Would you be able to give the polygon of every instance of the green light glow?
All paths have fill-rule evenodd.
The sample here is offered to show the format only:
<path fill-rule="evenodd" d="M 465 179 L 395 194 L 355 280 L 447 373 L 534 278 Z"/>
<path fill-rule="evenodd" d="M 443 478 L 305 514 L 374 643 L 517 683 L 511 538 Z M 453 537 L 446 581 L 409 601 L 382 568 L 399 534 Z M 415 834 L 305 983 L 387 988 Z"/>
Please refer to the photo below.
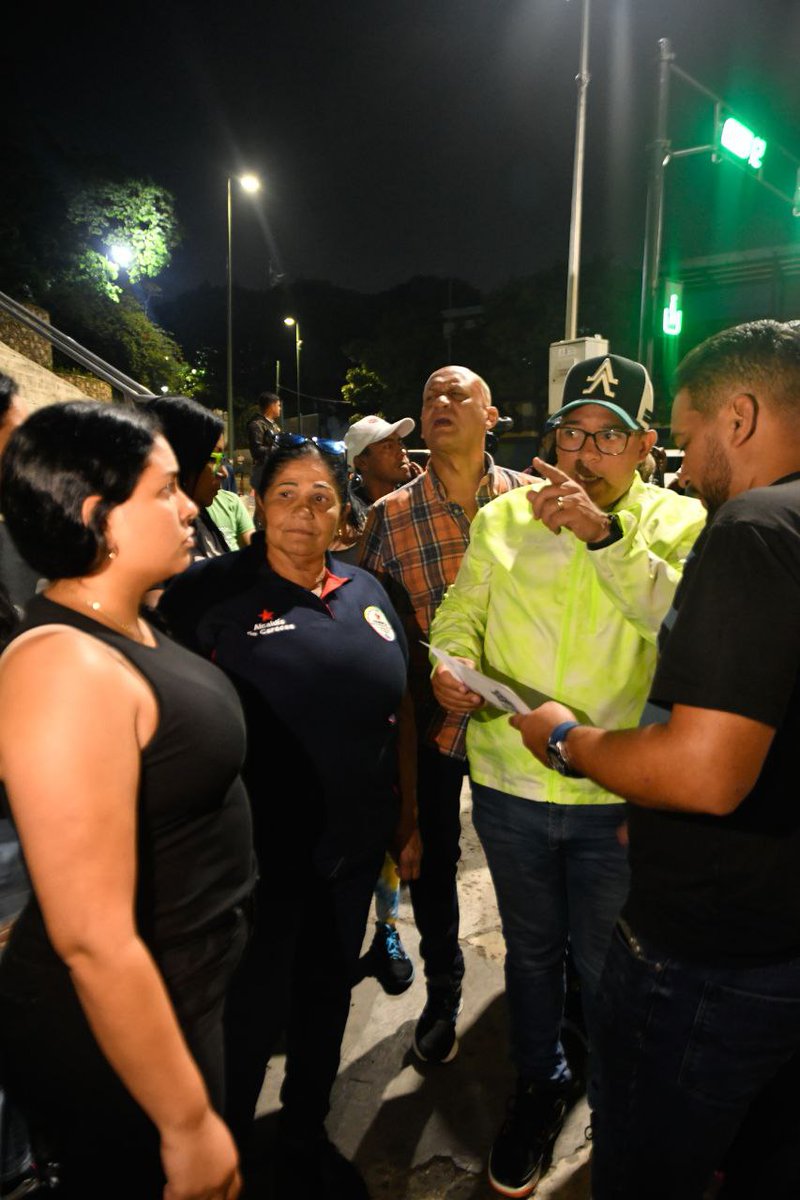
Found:
<path fill-rule="evenodd" d="M 665 334 L 669 336 L 677 336 L 681 333 L 683 313 L 679 306 L 680 298 L 678 292 L 670 292 L 668 299 L 668 306 L 663 309 L 662 327 Z"/>
<path fill-rule="evenodd" d="M 720 140 L 721 146 L 734 156 L 746 162 L 753 170 L 758 170 L 762 167 L 767 147 L 766 140 L 757 136 L 749 129 L 733 117 L 728 117 L 724 123 L 721 131 Z"/>

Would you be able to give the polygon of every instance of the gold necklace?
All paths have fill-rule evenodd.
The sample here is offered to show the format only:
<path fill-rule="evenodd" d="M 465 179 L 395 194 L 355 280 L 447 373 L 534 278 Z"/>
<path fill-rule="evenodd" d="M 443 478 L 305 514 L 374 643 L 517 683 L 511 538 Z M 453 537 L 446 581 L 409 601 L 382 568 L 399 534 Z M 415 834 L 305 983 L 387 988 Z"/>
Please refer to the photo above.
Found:
<path fill-rule="evenodd" d="M 86 600 L 85 603 L 95 614 L 100 614 L 105 620 L 110 622 L 137 642 L 144 643 L 144 639 L 137 619 L 136 626 L 120 621 L 102 607 L 99 601 L 95 600 Z"/>

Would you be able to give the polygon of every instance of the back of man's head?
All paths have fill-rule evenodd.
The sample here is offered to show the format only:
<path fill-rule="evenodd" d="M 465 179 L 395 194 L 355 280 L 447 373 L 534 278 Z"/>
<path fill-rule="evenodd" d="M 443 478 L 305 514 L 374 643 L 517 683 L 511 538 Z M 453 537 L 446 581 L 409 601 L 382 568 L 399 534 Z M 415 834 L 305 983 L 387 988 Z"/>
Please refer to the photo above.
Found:
<path fill-rule="evenodd" d="M 678 366 L 673 383 L 675 393 L 684 390 L 688 393 L 693 408 L 709 417 L 718 411 L 734 389 L 757 394 L 759 400 L 770 405 L 776 417 L 791 421 L 800 420 L 800 329 L 797 322 L 783 323 L 768 318 L 739 325 L 717 333 L 693 349 Z"/>

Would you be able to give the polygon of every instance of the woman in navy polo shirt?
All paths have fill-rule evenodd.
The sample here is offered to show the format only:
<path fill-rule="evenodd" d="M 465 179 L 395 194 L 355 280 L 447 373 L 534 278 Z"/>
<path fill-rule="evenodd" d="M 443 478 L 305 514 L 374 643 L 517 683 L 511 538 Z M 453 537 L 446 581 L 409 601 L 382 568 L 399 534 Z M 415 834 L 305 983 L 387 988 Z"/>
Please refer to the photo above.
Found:
<path fill-rule="evenodd" d="M 398 718 L 406 688 L 407 652 L 402 626 L 381 586 L 366 572 L 332 558 L 327 550 L 340 524 L 346 483 L 344 445 L 282 433 L 260 479 L 265 530 L 245 550 L 198 565 L 170 586 L 161 604 L 171 626 L 183 640 L 213 658 L 235 683 L 246 710 L 249 746 L 245 775 L 251 797 L 261 873 L 254 940 L 228 1003 L 228 1115 L 234 1132 L 246 1141 L 267 1062 L 281 1033 L 286 1033 L 287 1069 L 282 1095 L 279 1180 L 294 1196 L 365 1195 L 353 1169 L 328 1141 L 323 1129 L 349 1007 L 351 983 L 366 928 L 370 900 L 387 844 L 395 844 L 403 878 L 417 875 L 420 849 L 410 788 L 401 812 L 398 764 L 413 778 L 413 758 L 398 755 Z"/>

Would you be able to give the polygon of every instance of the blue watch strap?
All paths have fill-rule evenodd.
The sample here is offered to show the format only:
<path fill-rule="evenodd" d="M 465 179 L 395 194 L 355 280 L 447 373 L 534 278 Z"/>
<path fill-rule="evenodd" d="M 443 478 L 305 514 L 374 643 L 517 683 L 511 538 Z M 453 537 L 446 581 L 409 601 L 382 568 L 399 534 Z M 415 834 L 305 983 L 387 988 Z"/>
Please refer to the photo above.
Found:
<path fill-rule="evenodd" d="M 571 720 L 562 722 L 553 729 L 548 739 L 548 745 L 554 745 L 562 741 L 570 731 L 581 724 L 577 721 Z"/>

